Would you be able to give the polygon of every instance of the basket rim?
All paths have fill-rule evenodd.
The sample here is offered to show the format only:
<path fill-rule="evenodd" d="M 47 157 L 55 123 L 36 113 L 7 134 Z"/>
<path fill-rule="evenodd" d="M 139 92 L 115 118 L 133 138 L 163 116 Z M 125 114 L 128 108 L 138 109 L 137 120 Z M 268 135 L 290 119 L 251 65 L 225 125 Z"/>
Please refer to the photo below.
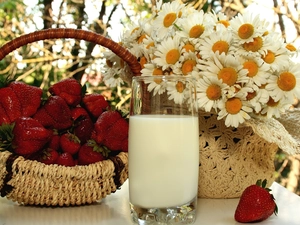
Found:
<path fill-rule="evenodd" d="M 141 66 L 136 57 L 128 50 L 121 45 L 114 41 L 102 35 L 89 30 L 78 29 L 74 28 L 50 28 L 48 29 L 40 30 L 36 31 L 26 34 L 24 34 L 6 43 L 0 47 L 0 61 L 6 56 L 10 53 L 18 48 L 37 41 L 53 39 L 62 39 L 66 38 L 71 39 L 83 40 L 94 43 L 100 45 L 109 49 L 117 55 L 127 63 L 131 70 L 134 76 L 140 76 Z"/>

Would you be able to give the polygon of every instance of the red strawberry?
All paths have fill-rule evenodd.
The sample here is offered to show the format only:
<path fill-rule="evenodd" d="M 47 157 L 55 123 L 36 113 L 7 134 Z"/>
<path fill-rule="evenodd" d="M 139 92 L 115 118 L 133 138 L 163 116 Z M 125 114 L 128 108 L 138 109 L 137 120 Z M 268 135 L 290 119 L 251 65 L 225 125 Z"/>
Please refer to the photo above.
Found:
<path fill-rule="evenodd" d="M 49 149 L 50 148 L 56 150 L 56 151 L 59 150 L 60 146 L 60 135 L 58 135 L 54 130 L 52 137 L 51 136 L 50 140 L 47 145 Z"/>
<path fill-rule="evenodd" d="M 81 146 L 80 141 L 76 135 L 69 133 L 64 133 L 60 138 L 60 146 L 63 152 L 67 152 L 71 154 L 72 155 L 76 154 L 79 150 Z"/>
<path fill-rule="evenodd" d="M 94 126 L 94 130 L 92 134 L 92 139 L 94 139 L 98 144 L 102 144 L 104 139 L 106 138 L 107 132 L 110 127 L 111 126 L 117 121 L 122 118 L 122 115 L 117 111 L 105 111 L 99 116 Z"/>
<path fill-rule="evenodd" d="M 257 183 L 246 188 L 242 194 L 234 215 L 236 221 L 243 223 L 254 222 L 258 222 L 266 219 L 274 213 L 276 216 L 278 210 L 273 195 L 269 193 L 270 189 L 265 188 L 267 182 L 265 179 L 262 183 L 259 179 Z"/>
<path fill-rule="evenodd" d="M 94 118 L 98 118 L 102 113 L 110 108 L 109 104 L 106 100 L 102 95 L 97 93 L 92 93 L 94 94 L 88 94 L 84 96 L 82 100 L 83 106 Z"/>
<path fill-rule="evenodd" d="M 89 116 L 89 115 L 86 109 L 82 107 L 74 107 L 76 108 L 72 108 L 71 111 L 71 116 L 74 121 L 81 117 L 85 117 Z"/>
<path fill-rule="evenodd" d="M 8 87 L 10 87 L 14 92 L 18 98 L 20 102 L 21 108 L 21 112 L 22 116 L 29 117 L 30 117 L 35 114 L 40 105 L 41 101 L 42 93 L 43 93 L 42 89 L 34 86 L 29 85 L 25 83 L 16 81 L 12 81 L 14 82 L 9 83 Z"/>
<path fill-rule="evenodd" d="M 15 124 L 13 129 L 13 133 L 14 137 L 12 141 L 12 147 L 15 153 L 19 155 L 26 156 L 36 152 L 43 148 L 46 143 L 50 140 L 52 133 L 52 132 L 44 128 L 41 123 L 34 119 L 29 117 L 18 117 L 20 118 L 16 119 Z"/>
<path fill-rule="evenodd" d="M 51 94 L 53 95 L 62 97 L 67 103 L 67 104 L 71 106 L 75 106 L 79 104 L 81 102 L 82 96 L 82 87 L 81 85 L 76 79 L 72 78 L 68 78 L 58 82 L 53 85 L 48 89 Z"/>
<path fill-rule="evenodd" d="M 80 107 L 76 107 L 71 110 L 72 119 L 74 120 L 73 125 L 74 130 L 74 134 L 78 137 L 81 142 L 81 143 L 85 143 L 86 141 L 90 139 L 94 126 L 93 122 L 88 113 L 84 108 Z"/>
<path fill-rule="evenodd" d="M 60 154 L 55 162 L 56 164 L 66 166 L 75 166 L 76 164 L 76 163 L 73 157 L 70 153 L 66 152 L 65 152 L 61 154 Z"/>
<path fill-rule="evenodd" d="M 107 154 L 106 150 L 103 148 L 99 146 L 92 141 L 90 141 L 81 146 L 81 147 L 78 153 L 78 165 L 87 165 L 101 161 L 105 159 L 104 155 Z"/>
<path fill-rule="evenodd" d="M 21 116 L 21 105 L 17 95 L 14 92 L 10 87 L 3 87 L 5 88 L 0 88 L 0 126 L 2 123 L 6 123 L 9 124 L 13 122 L 19 117 Z"/>
<path fill-rule="evenodd" d="M 47 128 L 55 129 L 59 130 L 66 129 L 72 126 L 71 111 L 69 107 L 63 99 L 59 96 L 50 96 L 42 107 L 37 110 L 36 114 L 32 117 L 38 120 L 40 122 Z"/>
<path fill-rule="evenodd" d="M 37 160 L 40 162 L 41 162 L 48 165 L 53 164 L 56 162 L 59 156 L 59 154 L 56 150 L 49 148 L 47 148 L 43 150 L 42 151 L 39 156 Z"/>
<path fill-rule="evenodd" d="M 110 126 L 107 132 L 105 139 L 103 140 L 103 144 L 111 150 L 122 150 L 128 151 L 128 137 L 129 125 L 127 121 L 122 117 Z M 126 145 L 127 143 L 127 147 Z"/>

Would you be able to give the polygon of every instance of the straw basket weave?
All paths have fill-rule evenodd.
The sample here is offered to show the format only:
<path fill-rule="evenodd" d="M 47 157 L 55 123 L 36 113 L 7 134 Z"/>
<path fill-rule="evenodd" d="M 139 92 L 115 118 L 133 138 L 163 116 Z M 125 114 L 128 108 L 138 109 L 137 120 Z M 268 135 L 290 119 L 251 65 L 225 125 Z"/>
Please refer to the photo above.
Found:
<path fill-rule="evenodd" d="M 267 179 L 267 186 L 271 186 L 275 178 L 275 168 L 274 164 L 275 156 L 279 148 L 289 154 L 294 155 L 300 153 L 300 135 L 298 125 L 300 121 L 300 110 L 295 109 L 287 112 L 279 119 L 270 119 L 258 118 L 249 120 L 237 128 L 226 127 L 224 120 L 217 120 L 217 115 L 212 113 L 208 113 L 201 111 L 199 113 L 199 127 L 200 135 L 199 140 L 200 144 L 199 151 L 200 152 L 198 196 L 205 198 L 233 198 L 240 197 L 244 189 L 250 185 L 255 184 L 258 179 Z"/>
<path fill-rule="evenodd" d="M 89 204 L 97 201 L 116 191 L 128 178 L 128 157 L 127 153 L 122 152 L 115 156 L 101 162 L 84 166 L 67 167 L 58 165 L 48 165 L 35 161 L 24 159 L 23 157 L 12 154 L 4 149 L 0 149 L 0 189 L 1 197 L 6 197 L 21 204 L 30 205 L 64 206 Z M 7 43 L 0 48 L 0 61 L 9 53 L 20 47 L 36 41 L 50 39 L 69 38 L 88 41 L 105 47 L 113 51 L 129 65 L 133 75 L 138 75 L 140 71 L 140 65 L 132 54 L 121 46 L 111 40 L 93 32 L 75 29 L 52 29 L 39 31 L 21 36 Z"/>
<path fill-rule="evenodd" d="M 244 189 L 251 184 L 255 184 L 258 179 L 267 179 L 269 187 L 275 179 L 274 174 L 275 170 L 274 163 L 275 155 L 279 147 L 274 143 L 270 143 L 255 133 L 250 126 L 243 126 L 236 128 L 226 127 L 224 120 L 217 120 L 217 115 L 203 112 L 199 112 L 200 144 L 200 148 L 199 183 L 198 196 L 205 198 L 231 198 L 240 197 Z"/>

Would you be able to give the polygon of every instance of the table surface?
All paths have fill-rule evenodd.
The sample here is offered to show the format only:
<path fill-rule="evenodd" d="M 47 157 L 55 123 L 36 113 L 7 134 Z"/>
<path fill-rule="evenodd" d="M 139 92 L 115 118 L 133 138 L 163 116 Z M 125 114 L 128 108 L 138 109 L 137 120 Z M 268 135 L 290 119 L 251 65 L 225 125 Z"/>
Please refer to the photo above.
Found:
<path fill-rule="evenodd" d="M 108 196 L 100 202 L 91 205 L 68 207 L 48 207 L 26 206 L 19 205 L 5 198 L 0 198 L 0 225 L 69 225 L 85 224 L 90 225 L 133 225 L 129 212 L 128 195 L 128 181 L 126 181 L 120 190 Z M 195 224 L 208 225 L 228 225 L 239 224 L 234 219 L 233 215 L 239 199 L 198 199 L 198 212 Z M 278 216 L 273 215 L 268 219 L 256 224 L 265 225 L 300 225 L 300 197 L 283 187 L 277 183 L 273 183 L 272 188 L 279 210 Z"/>

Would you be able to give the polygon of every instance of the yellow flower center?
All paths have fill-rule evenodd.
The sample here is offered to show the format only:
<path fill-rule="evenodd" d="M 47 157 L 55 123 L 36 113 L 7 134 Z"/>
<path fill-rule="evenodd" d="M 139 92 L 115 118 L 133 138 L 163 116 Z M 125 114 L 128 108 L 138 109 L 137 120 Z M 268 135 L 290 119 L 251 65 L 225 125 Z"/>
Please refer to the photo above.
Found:
<path fill-rule="evenodd" d="M 195 52 L 195 48 L 194 45 L 193 45 L 189 43 L 185 44 L 185 46 L 184 44 L 183 49 L 187 50 L 185 51 L 187 52 L 192 51 L 190 52 Z"/>
<path fill-rule="evenodd" d="M 226 111 L 230 114 L 235 114 L 239 113 L 242 108 L 242 103 L 240 99 L 233 97 L 235 98 L 228 99 L 226 103 L 225 104 Z"/>
<path fill-rule="evenodd" d="M 200 37 L 203 33 L 205 29 L 204 26 L 200 25 L 196 25 L 192 27 L 189 32 L 189 37 L 192 38 L 196 38 Z"/>
<path fill-rule="evenodd" d="M 290 91 L 294 89 L 296 85 L 296 80 L 295 75 L 289 72 L 284 72 L 280 74 L 278 79 L 277 82 L 279 88 L 284 91 Z"/>
<path fill-rule="evenodd" d="M 163 25 L 166 27 L 169 27 L 173 24 L 177 17 L 176 13 L 168 13 L 165 17 L 163 21 Z"/>
<path fill-rule="evenodd" d="M 177 92 L 182 93 L 183 92 L 185 88 L 185 84 L 180 81 L 178 81 L 176 85 L 176 88 Z"/>
<path fill-rule="evenodd" d="M 257 63 L 254 61 L 246 61 L 245 63 L 244 61 L 243 68 L 248 70 L 248 77 L 253 77 L 257 75 L 259 67 L 258 69 L 258 67 Z"/>
<path fill-rule="evenodd" d="M 135 28 L 131 31 L 131 34 L 136 33 L 134 32 L 140 29 L 137 27 Z"/>
<path fill-rule="evenodd" d="M 212 85 L 209 85 L 206 91 L 206 95 L 208 99 L 213 100 L 218 100 L 221 96 L 221 87 L 215 84 L 210 84 Z"/>
<path fill-rule="evenodd" d="M 174 64 L 179 60 L 180 54 L 179 50 L 177 49 L 173 49 L 169 51 L 166 55 L 166 62 L 169 64 Z"/>
<path fill-rule="evenodd" d="M 252 24 L 246 24 L 248 23 L 241 25 L 238 30 L 238 36 L 242 39 L 246 39 L 250 38 L 253 34 L 254 32 L 254 28 Z"/>
<path fill-rule="evenodd" d="M 224 68 L 220 70 L 218 74 L 218 78 L 223 80 L 223 82 L 230 86 L 232 86 L 237 81 L 238 75 L 235 69 L 234 69 L 230 67 L 226 68 Z"/>
<path fill-rule="evenodd" d="M 149 43 L 146 47 L 146 49 L 150 49 L 150 47 L 154 47 L 155 46 L 154 42 Z"/>
<path fill-rule="evenodd" d="M 155 68 L 152 73 L 153 75 L 154 76 L 163 75 L 163 70 L 160 68 Z M 157 79 L 159 78 L 155 79 L 154 78 L 154 82 L 158 84 L 160 84 L 162 81 L 162 79 Z"/>
<path fill-rule="evenodd" d="M 178 16 L 178 18 L 181 18 L 182 16 L 182 11 L 179 11 Z"/>
<path fill-rule="evenodd" d="M 182 72 L 185 76 L 186 75 L 190 72 L 193 71 L 194 66 L 196 66 L 196 61 L 194 60 L 187 60 L 183 63 L 182 68 Z"/>
<path fill-rule="evenodd" d="M 253 42 L 245 43 L 243 44 L 243 48 L 247 51 L 258 52 L 256 51 L 260 50 L 263 44 L 263 41 L 261 37 L 256 37 Z"/>
<path fill-rule="evenodd" d="M 142 56 L 140 59 L 140 62 L 141 68 L 144 68 L 144 66 L 147 62 L 147 61 L 146 57 Z"/>
<path fill-rule="evenodd" d="M 142 43 L 144 38 L 146 38 L 146 35 L 145 34 L 141 35 L 138 39 L 138 42 L 139 44 Z"/>
<path fill-rule="evenodd" d="M 229 21 L 225 20 L 221 20 L 217 22 L 221 24 L 222 24 L 226 27 L 228 27 L 230 25 Z"/>
<path fill-rule="evenodd" d="M 263 57 L 262 57 L 265 62 L 269 64 L 273 63 L 275 60 L 275 55 L 272 51 L 268 50 L 266 55 Z"/>
<path fill-rule="evenodd" d="M 269 33 L 269 31 L 265 31 L 262 36 L 267 36 Z"/>
<path fill-rule="evenodd" d="M 219 40 L 221 41 L 218 41 L 215 43 L 214 44 L 212 47 L 213 52 L 215 52 L 219 51 L 220 54 L 224 52 L 224 53 L 228 53 L 229 48 L 229 44 L 225 41 Z"/>
<path fill-rule="evenodd" d="M 277 102 L 275 102 L 273 98 L 270 97 L 268 102 L 267 103 L 268 106 L 272 107 L 276 107 L 279 103 L 279 101 Z"/>
<path fill-rule="evenodd" d="M 287 44 L 286 47 L 289 51 L 295 52 L 297 50 L 295 46 L 291 44 Z"/>

